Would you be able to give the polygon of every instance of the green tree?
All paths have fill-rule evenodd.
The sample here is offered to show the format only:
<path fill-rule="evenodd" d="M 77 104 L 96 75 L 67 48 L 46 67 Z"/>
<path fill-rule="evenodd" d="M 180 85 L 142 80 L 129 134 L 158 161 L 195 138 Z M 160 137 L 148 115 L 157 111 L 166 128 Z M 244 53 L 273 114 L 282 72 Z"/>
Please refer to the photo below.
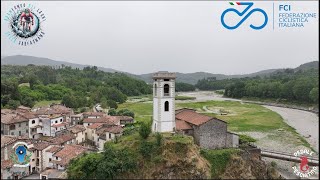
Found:
<path fill-rule="evenodd" d="M 316 87 L 314 88 L 310 91 L 309 96 L 312 102 L 318 103 L 319 101 L 319 89 L 320 88 Z"/>
<path fill-rule="evenodd" d="M 111 108 L 110 110 L 109 108 L 108 115 L 112 116 L 116 116 L 117 115 L 117 111 L 113 108 Z"/>
<path fill-rule="evenodd" d="M 116 109 L 118 108 L 118 106 L 116 102 L 117 101 L 111 100 L 107 100 L 107 103 L 108 107 Z"/>
<path fill-rule="evenodd" d="M 141 137 L 141 138 L 146 139 L 148 138 L 151 132 L 151 127 L 150 123 L 144 122 L 142 122 L 139 129 L 139 133 Z"/>

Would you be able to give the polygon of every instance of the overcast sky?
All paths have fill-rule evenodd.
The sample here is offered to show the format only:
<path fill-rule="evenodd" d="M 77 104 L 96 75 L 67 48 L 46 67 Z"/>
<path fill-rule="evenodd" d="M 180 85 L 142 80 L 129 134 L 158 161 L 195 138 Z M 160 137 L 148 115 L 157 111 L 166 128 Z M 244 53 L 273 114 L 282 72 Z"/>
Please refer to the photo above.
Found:
<path fill-rule="evenodd" d="M 232 6 L 225 2 L 201 1 L 152 2 L 124 1 L 119 2 L 103 1 L 54 2 L 47 1 L 43 2 L 31 2 L 44 11 L 47 19 L 42 25 L 46 35 L 40 42 L 32 46 L 20 47 L 10 41 L 2 33 L 1 38 L 1 55 L 28 55 L 81 64 L 87 64 L 111 68 L 137 74 L 147 73 L 162 70 L 178 72 L 197 72 L 201 71 L 213 73 L 232 74 L 245 74 L 272 68 L 295 67 L 306 62 L 318 60 L 319 52 L 318 18 L 307 23 L 305 28 L 293 29 L 272 29 L 272 2 L 255 2 L 255 6 L 263 9 L 268 13 L 269 21 L 265 28 L 257 31 L 249 28 L 250 24 L 261 24 L 261 14 L 252 15 L 238 29 L 231 31 L 224 28 L 220 22 L 221 12 Z M 318 1 L 311 2 L 290 2 L 293 9 L 299 12 L 318 12 Z M 19 2 L 1 1 L 1 16 Z M 8 24 L 1 23 L 1 32 L 8 31 Z M 241 18 L 227 16 L 230 21 L 239 22 Z"/>

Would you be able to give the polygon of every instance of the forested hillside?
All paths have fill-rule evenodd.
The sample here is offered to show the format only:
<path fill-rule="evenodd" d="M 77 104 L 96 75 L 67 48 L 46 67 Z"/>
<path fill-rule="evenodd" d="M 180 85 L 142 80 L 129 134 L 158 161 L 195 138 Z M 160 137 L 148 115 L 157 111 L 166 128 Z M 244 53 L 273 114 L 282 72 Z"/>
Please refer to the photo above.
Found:
<path fill-rule="evenodd" d="M 247 97 L 266 98 L 278 98 L 285 99 L 291 101 L 296 101 L 306 103 L 319 103 L 319 69 L 313 68 L 307 68 L 304 70 L 287 69 L 276 73 L 268 77 L 260 77 L 233 79 L 220 80 L 210 79 L 205 79 L 199 80 L 195 86 L 201 90 L 210 90 L 225 89 L 224 95 L 228 97 L 239 98 Z"/>
<path fill-rule="evenodd" d="M 30 107 L 32 107 L 36 101 L 49 100 L 62 100 L 63 103 L 72 108 L 91 106 L 102 101 L 112 103 L 116 102 L 121 103 L 125 102 L 128 96 L 133 96 L 145 94 L 150 94 L 152 91 L 149 85 L 148 85 L 143 81 L 131 78 L 124 74 L 120 73 L 109 73 L 98 70 L 97 67 L 86 67 L 82 70 L 77 68 L 73 69 L 67 65 L 56 69 L 49 66 L 40 66 L 30 65 L 26 66 L 6 65 L 1 65 L 1 107 L 14 108 L 21 104 Z"/>

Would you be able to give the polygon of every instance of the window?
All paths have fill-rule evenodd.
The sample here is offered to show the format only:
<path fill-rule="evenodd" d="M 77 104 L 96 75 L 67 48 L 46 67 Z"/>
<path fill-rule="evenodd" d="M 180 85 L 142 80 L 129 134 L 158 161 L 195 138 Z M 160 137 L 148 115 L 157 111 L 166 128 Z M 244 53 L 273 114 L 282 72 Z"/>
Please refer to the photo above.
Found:
<path fill-rule="evenodd" d="M 169 111 L 169 102 L 167 100 L 164 105 L 165 107 L 164 106 L 165 111 Z"/>
<path fill-rule="evenodd" d="M 9 127 L 10 130 L 15 130 L 15 125 L 13 124 L 12 123 Z"/>
<path fill-rule="evenodd" d="M 42 122 L 42 120 L 39 120 L 39 122 Z"/>
<path fill-rule="evenodd" d="M 21 123 L 19 123 L 19 127 L 21 127 Z"/>
<path fill-rule="evenodd" d="M 169 79 L 164 79 L 164 81 L 169 81 Z"/>
<path fill-rule="evenodd" d="M 53 159 L 49 158 L 49 162 L 51 162 L 51 160 Z"/>
<path fill-rule="evenodd" d="M 35 124 L 35 120 L 32 120 L 32 124 Z"/>
<path fill-rule="evenodd" d="M 26 129 L 26 133 L 28 133 L 28 129 Z"/>
<path fill-rule="evenodd" d="M 56 157 L 56 160 L 58 160 L 58 157 Z"/>
<path fill-rule="evenodd" d="M 62 118 L 61 117 L 60 122 L 62 122 Z"/>
<path fill-rule="evenodd" d="M 11 132 L 11 135 L 14 135 L 14 132 Z"/>
<path fill-rule="evenodd" d="M 21 131 L 19 131 L 19 136 L 21 136 Z"/>
<path fill-rule="evenodd" d="M 164 86 L 164 96 L 169 96 L 169 86 L 170 85 L 166 84 Z"/>
<path fill-rule="evenodd" d="M 111 133 L 109 133 L 109 139 L 111 139 Z"/>
<path fill-rule="evenodd" d="M 57 119 L 55 122 L 56 123 L 58 123 Z"/>
<path fill-rule="evenodd" d="M 28 122 L 26 122 L 26 126 L 28 126 Z"/>

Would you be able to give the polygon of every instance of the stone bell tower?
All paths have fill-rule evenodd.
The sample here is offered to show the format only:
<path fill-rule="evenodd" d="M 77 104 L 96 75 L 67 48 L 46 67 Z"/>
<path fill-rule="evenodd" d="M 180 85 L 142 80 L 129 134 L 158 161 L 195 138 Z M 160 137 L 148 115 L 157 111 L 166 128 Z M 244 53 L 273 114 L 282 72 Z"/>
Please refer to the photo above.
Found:
<path fill-rule="evenodd" d="M 175 83 L 176 75 L 177 74 L 164 71 L 162 71 L 153 74 L 153 116 L 152 131 L 155 132 L 171 132 L 175 131 Z"/>

